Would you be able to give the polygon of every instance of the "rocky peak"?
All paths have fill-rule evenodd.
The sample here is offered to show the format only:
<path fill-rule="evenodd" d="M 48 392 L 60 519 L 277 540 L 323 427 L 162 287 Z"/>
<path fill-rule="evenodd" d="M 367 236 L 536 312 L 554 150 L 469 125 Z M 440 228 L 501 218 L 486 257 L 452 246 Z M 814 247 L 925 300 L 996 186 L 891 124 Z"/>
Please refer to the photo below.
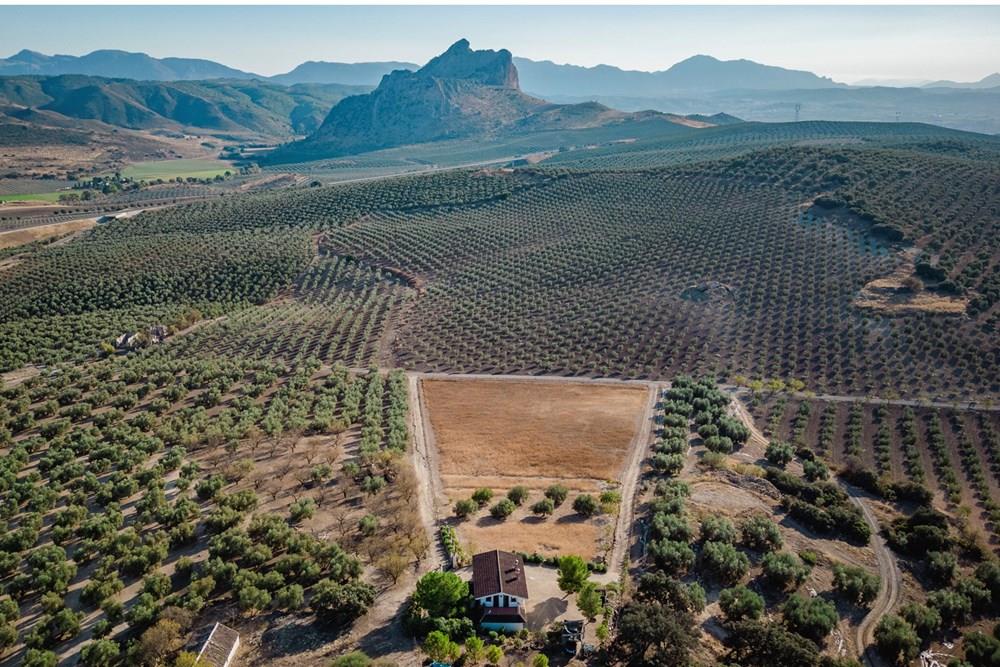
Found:
<path fill-rule="evenodd" d="M 468 39 L 460 39 L 442 54 L 429 61 L 417 74 L 444 79 L 461 79 L 475 82 L 484 85 L 515 89 L 519 89 L 517 70 L 513 63 L 512 54 L 507 50 L 472 50 Z"/>

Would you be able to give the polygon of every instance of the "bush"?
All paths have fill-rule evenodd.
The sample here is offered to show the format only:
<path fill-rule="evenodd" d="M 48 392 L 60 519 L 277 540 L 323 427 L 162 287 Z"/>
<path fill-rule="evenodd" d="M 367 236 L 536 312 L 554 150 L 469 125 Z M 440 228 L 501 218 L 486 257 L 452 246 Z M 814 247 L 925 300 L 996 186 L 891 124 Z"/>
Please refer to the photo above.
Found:
<path fill-rule="evenodd" d="M 794 447 L 790 444 L 785 442 L 773 441 L 766 447 L 765 457 L 767 461 L 779 467 L 783 468 L 793 459 L 795 452 Z"/>
<path fill-rule="evenodd" d="M 829 476 L 829 469 L 825 464 L 817 460 L 808 460 L 803 463 L 803 471 L 805 478 L 811 482 L 826 480 Z"/>
<path fill-rule="evenodd" d="M 492 490 L 488 488 L 478 488 L 473 493 L 471 498 L 480 508 L 485 507 L 493 497 L 494 494 Z"/>
<path fill-rule="evenodd" d="M 793 631 L 807 638 L 819 643 L 832 631 L 839 619 L 835 606 L 831 603 L 821 598 L 806 598 L 797 594 L 791 596 L 782 607 L 785 622 Z"/>
<path fill-rule="evenodd" d="M 336 658 L 330 663 L 330 667 L 369 667 L 373 661 L 363 651 L 355 651 Z"/>
<path fill-rule="evenodd" d="M 889 614 L 881 618 L 875 629 L 874 636 L 878 652 L 887 660 L 893 664 L 902 665 L 908 664 L 918 655 L 920 644 L 920 639 L 912 626 L 905 620 L 895 615 Z"/>
<path fill-rule="evenodd" d="M 786 589 L 791 586 L 797 586 L 805 580 L 809 573 L 809 568 L 794 554 L 787 552 L 772 552 L 765 555 L 762 562 L 764 576 L 772 585 L 781 590 Z"/>
<path fill-rule="evenodd" d="M 972 601 L 967 597 L 953 590 L 938 590 L 929 594 L 927 602 L 928 606 L 937 611 L 942 621 L 942 628 L 952 628 L 964 624 L 972 612 Z"/>
<path fill-rule="evenodd" d="M 651 541 L 648 546 L 648 551 L 659 567 L 666 571 L 680 575 L 686 572 L 694 563 L 695 555 L 690 546 L 685 542 L 664 539 Z"/>
<path fill-rule="evenodd" d="M 547 488 L 544 493 L 545 497 L 551 500 L 555 507 L 559 507 L 567 499 L 569 490 L 564 486 L 556 484 Z"/>
<path fill-rule="evenodd" d="M 475 513 L 479 507 L 477 503 L 470 499 L 463 499 L 456 502 L 453 509 L 455 516 L 463 519 Z"/>
<path fill-rule="evenodd" d="M 720 607 L 729 622 L 733 623 L 744 620 L 753 620 L 759 618 L 764 608 L 764 600 L 760 595 L 744 586 L 740 585 L 722 590 L 719 596 Z"/>
<path fill-rule="evenodd" d="M 515 511 L 516 507 L 515 503 L 510 498 L 504 498 L 492 506 L 490 510 L 490 514 L 494 519 L 503 520 L 510 516 Z"/>
<path fill-rule="evenodd" d="M 737 533 L 735 527 L 729 519 L 722 517 L 712 515 L 707 517 L 702 521 L 700 529 L 700 536 L 703 541 L 707 541 L 722 542 L 731 544 L 735 542 L 737 537 Z"/>
<path fill-rule="evenodd" d="M 958 562 L 956 557 L 953 553 L 940 551 L 932 551 L 927 553 L 927 571 L 929 576 L 939 585 L 946 585 L 950 583 L 954 577 Z"/>
<path fill-rule="evenodd" d="M 779 528 L 773 521 L 762 516 L 753 516 L 739 523 L 743 544 L 753 550 L 765 552 L 780 549 L 783 543 Z"/>
<path fill-rule="evenodd" d="M 515 504 L 515 505 L 520 506 L 526 501 L 530 494 L 529 490 L 523 486 L 514 486 L 507 494 L 507 498 Z"/>
<path fill-rule="evenodd" d="M 532 513 L 542 516 L 546 516 L 551 515 L 554 511 L 555 506 L 553 502 L 550 498 L 545 498 L 533 504 L 531 508 Z"/>
<path fill-rule="evenodd" d="M 588 494 L 582 494 L 577 496 L 573 503 L 573 510 L 579 514 L 589 517 L 599 513 L 600 509 L 600 505 L 594 497 Z"/>
<path fill-rule="evenodd" d="M 927 641 L 931 638 L 940 630 L 942 621 L 939 613 L 934 609 L 918 603 L 909 603 L 900 608 L 900 616 L 909 623 L 923 641 Z"/>
<path fill-rule="evenodd" d="M 743 577 L 749 569 L 749 560 L 746 555 L 731 545 L 726 543 L 709 541 L 704 544 L 701 555 L 703 567 L 712 575 L 724 583 L 734 583 Z"/>
<path fill-rule="evenodd" d="M 880 586 L 880 577 L 860 567 L 838 564 L 833 567 L 833 585 L 837 593 L 852 604 L 866 605 L 872 602 L 878 594 Z"/>

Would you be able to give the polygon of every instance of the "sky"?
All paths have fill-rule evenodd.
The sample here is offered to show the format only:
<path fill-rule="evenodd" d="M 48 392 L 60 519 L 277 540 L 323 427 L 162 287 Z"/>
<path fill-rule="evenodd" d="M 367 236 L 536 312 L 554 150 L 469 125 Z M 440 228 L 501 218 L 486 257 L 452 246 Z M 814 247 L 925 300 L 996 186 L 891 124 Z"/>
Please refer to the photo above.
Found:
<path fill-rule="evenodd" d="M 1000 69 L 1000 6 L 935 7 L 931 6 L 667 6 L 395 6 L 214 6 L 0 6 L 0 58 L 26 48 L 40 52 L 80 55 L 103 47 L 142 52 L 158 57 L 200 57 L 263 75 L 280 74 L 309 59 L 347 62 L 397 60 L 423 63 L 463 36 L 469 39 L 473 48 L 508 48 L 516 56 L 589 66 L 605 63 L 628 69 L 660 70 L 697 53 L 724 59 L 745 58 L 767 64 L 810 71 L 848 83 L 866 79 L 951 80 L 974 81 Z"/>

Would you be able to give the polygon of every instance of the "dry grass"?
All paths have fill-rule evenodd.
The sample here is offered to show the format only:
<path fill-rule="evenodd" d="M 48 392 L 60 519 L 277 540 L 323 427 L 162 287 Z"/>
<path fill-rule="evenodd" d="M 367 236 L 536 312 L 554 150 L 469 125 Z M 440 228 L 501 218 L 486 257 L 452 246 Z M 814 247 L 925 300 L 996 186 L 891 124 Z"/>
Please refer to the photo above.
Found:
<path fill-rule="evenodd" d="M 36 241 L 92 228 L 97 223 L 95 218 L 84 219 L 39 226 L 3 232 L 0 232 L 0 249 L 9 248 L 27 244 Z"/>
<path fill-rule="evenodd" d="M 647 395 L 646 387 L 569 383 L 443 380 L 424 380 L 423 390 L 440 459 L 440 471 L 446 487 L 471 488 L 481 485 L 474 479 L 488 479 L 496 489 L 507 489 L 518 484 L 541 489 L 557 481 L 580 488 L 592 488 L 596 482 L 619 479 L 630 443 L 638 428 Z"/>
<path fill-rule="evenodd" d="M 913 262 L 906 262 L 890 275 L 878 278 L 866 284 L 855 299 L 854 306 L 890 313 L 922 312 L 958 315 L 965 313 L 967 305 L 967 299 L 960 297 L 925 291 L 921 289 L 914 290 L 909 286 L 914 284 L 919 285 L 920 281 L 915 276 Z"/>
<path fill-rule="evenodd" d="M 469 497 L 475 488 L 489 487 L 498 495 L 519 484 L 533 490 L 528 502 L 504 522 L 493 520 L 485 510 L 459 525 L 460 538 L 476 550 L 503 548 L 551 555 L 573 553 L 590 558 L 607 548 L 613 525 L 613 516 L 582 521 L 569 507 L 578 492 L 595 492 L 621 478 L 631 443 L 641 423 L 647 397 L 646 387 L 558 382 L 473 380 L 423 380 L 422 389 L 439 461 L 440 474 L 445 491 L 451 501 Z M 542 497 L 541 490 L 558 482 L 571 490 L 570 499 L 548 519 L 535 519 L 527 508 Z"/>

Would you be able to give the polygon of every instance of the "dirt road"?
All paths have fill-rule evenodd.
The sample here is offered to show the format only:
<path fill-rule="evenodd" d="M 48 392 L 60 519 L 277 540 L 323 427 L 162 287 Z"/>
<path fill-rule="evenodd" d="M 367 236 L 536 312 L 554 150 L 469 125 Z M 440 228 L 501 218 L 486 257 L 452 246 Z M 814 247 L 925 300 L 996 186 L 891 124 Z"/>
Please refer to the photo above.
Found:
<path fill-rule="evenodd" d="M 896 559 L 889 549 L 879 531 L 879 523 L 858 489 L 843 482 L 842 486 L 848 493 L 852 501 L 858 506 L 872 530 L 872 544 L 877 561 L 880 579 L 880 587 L 879 592 L 868 613 L 857 626 L 855 638 L 856 646 L 862 649 L 862 661 L 869 667 L 881 664 L 875 653 L 873 644 L 875 627 L 880 619 L 888 613 L 899 603 L 901 591 L 901 577 Z"/>
<path fill-rule="evenodd" d="M 655 422 L 655 410 L 664 385 L 651 384 L 648 389 L 647 403 L 641 416 L 639 427 L 630 446 L 630 454 L 621 478 L 621 501 L 613 539 L 613 546 L 608 565 L 608 575 L 616 581 L 625 564 L 625 558 L 629 548 L 631 531 L 634 519 L 636 492 L 642 465 L 650 446 L 653 426 Z"/>
<path fill-rule="evenodd" d="M 880 589 L 867 614 L 856 627 L 854 641 L 864 664 L 870 667 L 881 664 L 875 654 L 872 644 L 875 627 L 880 619 L 898 604 L 900 597 L 900 574 L 895 556 L 891 552 L 881 536 L 879 523 L 867 503 L 865 494 L 857 488 L 842 481 L 837 480 L 853 502 L 861 511 L 872 532 L 871 544 L 875 555 L 880 581 Z M 733 411 L 751 431 L 750 445 L 754 447 L 754 454 L 760 457 L 769 440 L 757 429 L 752 417 L 735 394 L 732 403 Z"/>

